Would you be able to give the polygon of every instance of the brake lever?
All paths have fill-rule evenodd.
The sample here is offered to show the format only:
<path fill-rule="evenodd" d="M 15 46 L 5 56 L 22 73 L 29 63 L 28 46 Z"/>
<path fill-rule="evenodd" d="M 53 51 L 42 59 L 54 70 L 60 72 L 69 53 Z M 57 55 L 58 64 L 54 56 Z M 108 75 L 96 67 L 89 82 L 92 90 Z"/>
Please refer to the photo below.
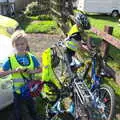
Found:
<path fill-rule="evenodd" d="M 112 56 L 108 55 L 109 56 L 104 56 L 103 58 L 105 62 L 107 62 L 109 58 L 109 60 L 114 60 L 114 58 Z"/>
<path fill-rule="evenodd" d="M 106 56 L 111 59 L 109 60 L 113 60 L 115 59 L 111 56 L 110 55 Z"/>
<path fill-rule="evenodd" d="M 81 41 L 82 46 L 83 45 L 87 45 L 87 42 L 86 42 L 82 40 Z"/>

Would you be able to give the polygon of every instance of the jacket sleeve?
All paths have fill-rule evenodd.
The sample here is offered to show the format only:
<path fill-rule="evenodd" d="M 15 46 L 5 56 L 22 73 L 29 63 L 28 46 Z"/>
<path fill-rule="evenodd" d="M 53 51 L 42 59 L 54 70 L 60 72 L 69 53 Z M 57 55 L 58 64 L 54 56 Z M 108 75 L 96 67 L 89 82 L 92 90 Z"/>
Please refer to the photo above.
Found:
<path fill-rule="evenodd" d="M 72 38 L 73 38 L 77 41 L 81 41 L 81 37 L 80 32 L 77 32 L 73 34 L 69 37 Z"/>
<path fill-rule="evenodd" d="M 2 69 L 5 71 L 7 71 L 11 69 L 10 60 L 8 58 L 3 62 L 2 67 Z"/>

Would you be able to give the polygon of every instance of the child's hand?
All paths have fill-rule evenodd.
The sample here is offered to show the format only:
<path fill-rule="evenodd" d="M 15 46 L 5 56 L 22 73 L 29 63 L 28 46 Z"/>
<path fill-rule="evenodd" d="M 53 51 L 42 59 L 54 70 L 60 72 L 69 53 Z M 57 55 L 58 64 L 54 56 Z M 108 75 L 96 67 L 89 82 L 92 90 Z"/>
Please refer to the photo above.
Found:
<path fill-rule="evenodd" d="M 12 70 L 12 73 L 17 73 L 24 72 L 24 69 L 22 68 L 17 68 L 14 70 Z"/>
<path fill-rule="evenodd" d="M 29 74 L 33 74 L 35 72 L 33 70 L 27 69 L 23 72 L 25 72 Z"/>

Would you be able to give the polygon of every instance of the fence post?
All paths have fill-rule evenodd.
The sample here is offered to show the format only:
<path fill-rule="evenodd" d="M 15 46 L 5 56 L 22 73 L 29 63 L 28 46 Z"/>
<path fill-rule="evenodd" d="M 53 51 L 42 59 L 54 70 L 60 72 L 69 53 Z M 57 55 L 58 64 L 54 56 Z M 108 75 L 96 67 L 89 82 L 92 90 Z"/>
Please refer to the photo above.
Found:
<path fill-rule="evenodd" d="M 104 40 L 103 40 L 101 44 L 101 48 L 102 56 L 105 57 L 106 57 L 106 60 L 108 55 L 109 49 L 109 43 Z M 108 33 L 108 34 L 112 35 L 113 29 L 113 27 L 109 26 L 104 26 L 104 32 Z"/>

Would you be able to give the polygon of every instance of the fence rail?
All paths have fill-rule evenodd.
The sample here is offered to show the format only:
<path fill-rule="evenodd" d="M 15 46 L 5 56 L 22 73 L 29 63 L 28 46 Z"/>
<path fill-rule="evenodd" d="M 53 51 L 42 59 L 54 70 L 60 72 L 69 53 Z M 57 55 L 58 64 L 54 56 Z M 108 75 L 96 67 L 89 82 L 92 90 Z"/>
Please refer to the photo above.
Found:
<path fill-rule="evenodd" d="M 61 21 L 59 21 L 61 22 L 59 23 L 63 25 L 59 25 L 62 26 L 62 30 L 66 32 L 64 29 L 67 27 L 65 23 L 65 21 L 68 21 L 65 19 L 69 19 L 72 23 L 73 25 L 74 23 L 74 15 L 73 17 L 72 12 L 70 13 L 69 11 L 73 11 L 73 7 L 70 8 L 71 5 L 72 7 L 72 0 L 60 0 L 62 1 L 58 0 L 50 0 L 51 2 L 51 10 L 55 15 L 56 13 L 56 17 L 61 17 L 61 18 L 63 22 L 63 23 L 62 24 Z M 112 28 L 112 29 L 114 28 L 107 26 L 109 27 L 104 27 L 108 29 L 104 31 L 101 31 L 94 27 L 91 28 L 91 32 L 95 33 L 97 35 L 103 39 L 104 39 L 104 41 L 119 49 L 120 49 L 120 40 L 116 38 L 109 34 L 107 33 L 109 33 L 109 29 Z M 69 13 L 70 14 L 67 14 L 66 9 Z M 65 14 L 66 11 L 66 15 Z M 111 33 L 112 35 L 112 32 Z"/>
<path fill-rule="evenodd" d="M 50 12 L 50 8 L 51 8 L 50 4 L 50 0 L 37 0 L 39 8 L 40 9 L 35 10 L 36 12 L 37 13 L 39 14 L 37 15 L 41 14 L 39 15 L 44 14 L 49 14 Z"/>
<path fill-rule="evenodd" d="M 105 32 L 101 31 L 94 27 L 92 27 L 91 30 L 92 32 L 101 37 L 107 42 L 117 48 L 120 49 L 120 40 L 116 38 L 111 35 L 110 35 Z"/>
<path fill-rule="evenodd" d="M 93 27 L 91 28 L 91 32 L 95 33 L 97 35 L 113 46 L 119 49 L 120 49 L 120 40 L 107 33 L 107 31 L 109 31 L 109 28 L 113 28 L 112 29 L 114 28 L 110 26 L 105 26 L 108 30 L 105 32 L 97 29 L 98 28 Z M 69 18 L 74 24 L 74 17 L 75 16 L 71 15 L 70 14 Z M 112 34 L 112 33 L 111 32 L 111 34 Z"/>

